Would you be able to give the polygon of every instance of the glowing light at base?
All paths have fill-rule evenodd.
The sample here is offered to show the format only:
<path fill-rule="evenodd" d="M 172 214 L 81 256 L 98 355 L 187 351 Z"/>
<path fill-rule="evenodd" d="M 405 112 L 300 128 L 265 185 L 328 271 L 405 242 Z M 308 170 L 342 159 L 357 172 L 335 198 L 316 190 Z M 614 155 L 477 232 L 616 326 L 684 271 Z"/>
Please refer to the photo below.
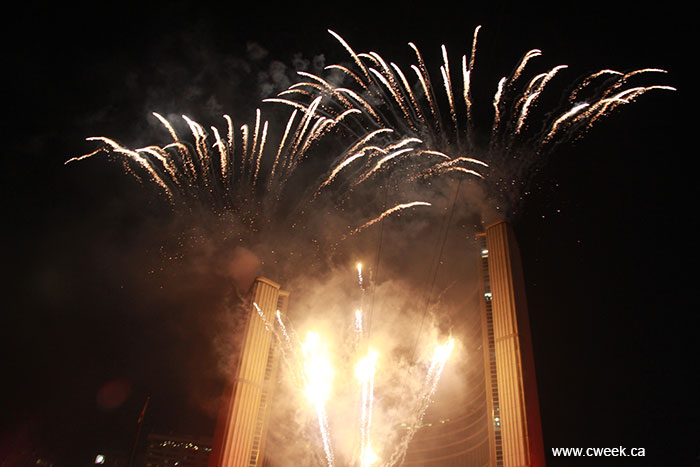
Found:
<path fill-rule="evenodd" d="M 374 377 L 376 369 L 378 354 L 375 350 L 370 348 L 366 356 L 360 359 L 355 366 L 355 376 L 362 386 L 361 409 L 361 452 L 360 457 L 361 463 L 361 467 L 368 467 L 377 460 L 377 456 L 372 452 L 371 445 L 370 436 L 372 420 L 372 410 L 374 399 Z"/>
<path fill-rule="evenodd" d="M 360 462 L 362 467 L 368 467 L 374 464 L 380 460 L 370 447 L 372 446 L 368 446 L 366 450 L 363 451 Z"/>
<path fill-rule="evenodd" d="M 406 391 L 400 398 L 406 398 L 400 418 L 393 420 L 385 419 L 387 413 L 395 414 L 397 409 L 376 404 L 375 389 L 382 391 L 397 387 L 393 379 L 383 381 L 379 370 L 380 352 L 371 344 L 362 308 L 355 309 L 348 318 L 354 341 L 353 345 L 334 345 L 330 337 L 312 328 L 305 333 L 303 341 L 298 339 L 291 322 L 278 311 L 273 322 L 268 321 L 254 302 L 259 317 L 278 342 L 282 359 L 290 372 L 292 386 L 310 407 L 308 423 L 318 426 L 320 437 L 317 447 L 323 450 L 322 460 L 328 467 L 338 464 L 362 467 L 399 465 L 405 456 L 408 445 L 416 431 L 421 427 L 424 414 L 432 402 L 442 373 L 455 347 L 455 339 L 450 338 L 442 344 L 435 343 L 428 358 L 420 357 L 402 377 L 408 378 L 399 384 L 399 392 Z M 394 430 L 399 424 L 410 427 L 406 432 Z M 373 445 L 373 440 L 382 439 L 382 446 Z M 354 419 L 356 424 L 353 428 L 347 422 Z M 357 265 L 358 279 L 361 273 L 361 266 Z M 363 297 L 367 291 L 363 287 L 361 291 Z M 379 378 L 379 385 L 375 385 L 375 378 Z M 372 284 L 368 282 L 365 287 L 371 288 Z"/>
<path fill-rule="evenodd" d="M 331 390 L 334 371 L 331 364 L 327 356 L 328 349 L 322 341 L 318 333 L 310 331 L 306 334 L 306 339 L 302 345 L 302 350 L 304 358 L 304 367 L 306 378 L 306 395 L 309 400 L 314 403 L 324 403 L 328 400 Z"/>
<path fill-rule="evenodd" d="M 315 407 L 327 461 L 329 466 L 333 466 L 334 458 L 330 438 L 328 422 L 325 405 L 330 396 L 334 373 L 332 365 L 328 357 L 328 349 L 317 332 L 309 331 L 302 346 L 302 352 L 304 360 L 305 392 L 306 397 Z"/>

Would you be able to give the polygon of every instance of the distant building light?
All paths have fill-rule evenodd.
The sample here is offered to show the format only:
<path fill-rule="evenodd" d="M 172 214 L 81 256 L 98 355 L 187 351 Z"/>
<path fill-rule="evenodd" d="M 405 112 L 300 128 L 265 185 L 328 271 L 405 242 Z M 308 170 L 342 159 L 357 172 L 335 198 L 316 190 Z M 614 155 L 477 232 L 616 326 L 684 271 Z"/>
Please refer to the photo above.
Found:
<path fill-rule="evenodd" d="M 95 459 L 94 464 L 104 464 L 105 459 L 104 455 L 98 454 Z"/>
<path fill-rule="evenodd" d="M 481 254 L 482 258 L 488 256 L 488 249 L 482 249 Z"/>

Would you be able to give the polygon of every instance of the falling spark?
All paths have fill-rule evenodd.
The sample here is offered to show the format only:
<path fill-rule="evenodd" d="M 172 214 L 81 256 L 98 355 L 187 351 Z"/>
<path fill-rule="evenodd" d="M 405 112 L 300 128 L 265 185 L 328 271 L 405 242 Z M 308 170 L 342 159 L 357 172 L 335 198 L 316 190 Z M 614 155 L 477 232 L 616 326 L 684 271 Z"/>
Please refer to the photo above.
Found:
<path fill-rule="evenodd" d="M 361 289 L 364 291 L 364 284 L 362 272 L 362 265 L 361 263 L 357 263 L 358 282 Z"/>
<path fill-rule="evenodd" d="M 365 229 L 382 220 L 386 217 L 394 213 L 411 207 L 420 206 L 431 206 L 431 203 L 420 201 L 414 201 L 416 202 L 405 203 L 397 205 L 385 211 L 377 217 L 367 222 L 361 226 L 351 232 L 350 231 L 350 235 L 356 234 Z"/>
<path fill-rule="evenodd" d="M 363 333 L 363 321 L 362 314 L 363 314 L 361 309 L 357 309 L 355 312 L 355 329 L 357 334 L 362 335 Z"/>
<path fill-rule="evenodd" d="M 497 91 L 493 100 L 494 116 L 492 130 L 492 134 L 495 134 L 497 130 L 501 118 L 500 111 L 500 102 L 506 80 L 506 77 L 504 77 L 499 81 Z"/>
<path fill-rule="evenodd" d="M 264 121 L 263 130 L 258 155 L 256 159 L 255 171 L 253 177 L 253 182 L 254 186 L 257 183 L 259 170 L 260 170 L 260 164 L 262 157 L 264 148 L 266 141 L 268 129 L 268 121 Z"/>
<path fill-rule="evenodd" d="M 267 331 L 272 331 L 270 330 L 274 329 L 274 325 L 268 321 L 264 313 L 260 307 L 256 302 L 253 302 L 254 307 L 264 324 Z"/>
<path fill-rule="evenodd" d="M 349 165 L 356 160 L 364 156 L 366 152 L 360 152 L 350 157 L 349 157 L 342 162 L 335 168 L 333 170 L 328 178 L 317 188 L 316 193 L 318 194 L 322 188 L 331 183 L 333 180 L 342 169 Z"/>
<path fill-rule="evenodd" d="M 393 159 L 403 154 L 411 153 L 413 150 L 413 148 L 406 148 L 390 153 L 382 158 L 376 163 L 372 169 L 371 169 L 356 181 L 355 184 L 356 185 L 361 183 L 368 179 L 371 175 L 378 171 L 384 164 Z"/>
<path fill-rule="evenodd" d="M 569 111 L 563 115 L 554 122 L 550 131 L 545 137 L 546 140 L 550 139 L 556 132 L 558 128 L 562 123 L 578 113 L 582 110 L 590 106 L 590 104 L 586 103 L 582 103 L 575 106 Z"/>
<path fill-rule="evenodd" d="M 524 56 L 519 65 L 516 69 L 511 79 L 511 83 L 517 81 L 521 75 L 525 67 L 530 59 L 542 55 L 542 51 L 538 49 L 534 49 L 527 52 Z"/>
<path fill-rule="evenodd" d="M 90 153 L 80 156 L 73 157 L 65 161 L 64 164 L 65 165 L 71 162 L 74 162 L 83 160 L 91 157 L 103 151 L 103 148 L 98 148 Z"/>

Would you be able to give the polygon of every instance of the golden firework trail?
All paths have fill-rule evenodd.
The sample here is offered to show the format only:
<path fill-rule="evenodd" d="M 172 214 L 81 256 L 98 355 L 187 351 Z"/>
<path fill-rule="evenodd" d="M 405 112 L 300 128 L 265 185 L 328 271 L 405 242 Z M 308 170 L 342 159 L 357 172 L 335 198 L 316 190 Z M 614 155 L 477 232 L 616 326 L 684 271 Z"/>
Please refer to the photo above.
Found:
<path fill-rule="evenodd" d="M 300 387 L 303 392 L 304 396 L 313 407 L 325 457 L 328 467 L 333 466 L 335 461 L 328 418 L 326 410 L 326 404 L 332 395 L 332 388 L 335 371 L 329 358 L 328 347 L 321 335 L 314 331 L 308 331 L 303 342 L 299 341 L 292 328 L 289 332 L 279 309 L 275 315 L 277 324 L 268 321 L 257 303 L 252 302 L 267 331 L 271 333 L 278 343 L 282 358 L 287 368 L 292 374 L 293 379 Z"/>
<path fill-rule="evenodd" d="M 350 236 L 356 234 L 382 220 L 386 217 L 392 214 L 400 211 L 405 209 L 417 206 L 431 206 L 431 203 L 420 201 L 415 201 L 413 202 L 400 204 L 388 209 L 381 214 L 377 217 L 367 222 L 361 226 L 354 230 L 350 232 Z"/>
<path fill-rule="evenodd" d="M 530 59 L 542 55 L 542 51 L 538 49 L 532 49 L 526 53 L 518 66 L 515 71 L 511 79 L 511 83 L 516 82 L 521 75 Z"/>
<path fill-rule="evenodd" d="M 211 125 L 211 135 L 206 132 L 203 126 L 187 116 L 182 117 L 192 136 L 191 142 L 179 137 L 171 122 L 157 112 L 153 114 L 165 128 L 172 139 L 171 143 L 161 146 L 153 145 L 134 150 L 128 149 L 110 138 L 96 137 L 87 140 L 101 142 L 103 146 L 85 155 L 69 159 L 66 163 L 84 160 L 102 152 L 121 158 L 128 173 L 140 178 L 142 172 L 164 192 L 173 206 L 209 203 L 218 213 L 233 212 L 254 232 L 275 218 L 285 187 L 293 173 L 318 141 L 335 126 L 362 113 L 359 108 L 350 108 L 329 116 L 319 112 L 322 96 L 316 96 L 309 105 L 302 105 L 291 113 L 281 138 L 277 144 L 271 144 L 269 120 L 264 119 L 261 109 L 256 110 L 254 124 L 241 124 L 238 136 L 234 130 L 235 126 L 229 115 L 223 115 L 227 127 L 223 132 Z M 393 162 L 402 156 L 419 155 L 414 149 L 423 142 L 414 136 L 396 139 L 389 136 L 395 131 L 390 128 L 377 128 L 362 134 L 336 157 L 331 159 L 333 166 L 314 191 L 306 195 L 295 209 L 303 211 L 306 203 L 312 202 L 343 172 L 350 187 L 346 195 L 356 186 L 381 172 L 388 173 L 386 166 L 414 169 L 410 164 Z M 386 213 L 355 230 L 359 231 L 386 217 Z M 395 210 L 415 206 L 411 203 L 397 206 Z M 365 159 L 368 163 L 360 164 L 359 159 Z"/>
<path fill-rule="evenodd" d="M 153 181 L 174 205 L 210 204 L 217 213 L 232 212 L 254 231 L 278 217 L 290 178 L 323 138 L 337 127 L 342 127 L 339 149 L 321 155 L 328 167 L 307 190 L 295 190 L 305 197 L 292 204 L 297 211 L 283 215 L 288 220 L 323 193 L 332 198 L 338 209 L 361 183 L 381 177 L 390 178 L 392 186 L 450 175 L 485 181 L 486 190 L 508 191 L 504 184 L 514 182 L 542 155 L 561 143 L 579 137 L 605 116 L 652 90 L 676 90 L 666 85 L 628 86 L 641 75 L 667 73 L 660 68 L 642 68 L 626 72 L 604 68 L 585 77 L 561 100 L 566 106 L 541 109 L 545 93 L 552 93 L 554 79 L 566 66 L 560 65 L 526 79 L 532 59 L 543 54 L 538 48 L 525 52 L 509 77 L 500 79 L 492 103 L 493 117 L 490 129 L 478 139 L 473 112 L 473 83 L 480 26 L 475 27 L 470 52 L 461 55 L 462 88 L 453 78 L 447 46 L 441 45 L 440 86 L 434 86 L 419 48 L 412 41 L 407 44 L 415 53 L 416 64 L 409 65 L 415 76 L 412 83 L 397 63 L 387 60 L 374 51 L 356 53 L 346 40 L 334 31 L 328 31 L 351 56 L 352 65 L 331 64 L 324 70 L 338 75 L 332 79 L 302 71 L 297 73 L 302 81 L 266 101 L 294 108 L 281 139 L 258 108 L 253 122 L 235 126 L 227 114 L 225 132 L 212 126 L 210 135 L 196 120 L 182 116 L 192 136 L 183 140 L 168 119 L 153 112 L 173 141 L 162 146 L 152 145 L 133 150 L 105 137 L 88 138 L 104 146 L 66 162 L 82 161 L 104 151 L 122 162 L 127 172 L 141 180 Z M 438 107 L 441 100 L 449 105 L 446 114 Z M 360 231 L 377 220 L 373 220 L 352 232 Z M 336 85 L 339 75 L 348 82 Z M 461 93 L 463 102 L 454 97 Z M 409 157 L 422 155 L 441 157 Z"/>
<path fill-rule="evenodd" d="M 506 80 L 505 76 L 499 81 L 497 90 L 493 100 L 494 118 L 492 128 L 492 133 L 496 133 L 501 118 L 500 113 L 500 103 L 501 97 L 503 93 L 503 90 Z"/>
<path fill-rule="evenodd" d="M 532 49 L 524 54 L 510 75 L 499 80 L 492 103 L 493 117 L 486 145 L 474 137 L 473 104 L 473 78 L 480 25 L 474 31 L 470 55 L 463 54 L 461 62 L 462 90 L 454 89 L 447 46 L 441 45 L 442 63 L 439 68 L 450 124 L 444 124 L 437 97 L 439 89 L 433 87 L 428 70 L 418 47 L 412 41 L 408 44 L 415 54 L 417 63 L 409 66 L 415 72 L 416 84 L 410 83 L 400 66 L 385 59 L 375 52 L 356 53 L 344 38 L 333 31 L 328 31 L 350 55 L 355 66 L 329 65 L 325 69 L 349 78 L 345 84 L 337 86 L 330 80 L 317 76 L 313 78 L 320 88 L 309 88 L 310 94 L 275 100 L 299 108 L 308 108 L 308 101 L 324 95 L 324 110 L 331 118 L 349 109 L 349 104 L 359 111 L 344 120 L 344 126 L 357 132 L 368 134 L 377 130 L 391 129 L 393 133 L 381 135 L 383 145 L 411 137 L 421 140 L 412 144 L 413 151 L 438 152 L 457 162 L 449 166 L 431 167 L 429 160 L 423 160 L 409 179 L 455 173 L 486 179 L 515 179 L 524 166 L 534 164 L 537 156 L 553 149 L 556 145 L 580 136 L 590 129 L 593 124 L 623 103 L 629 102 L 649 90 L 674 90 L 669 86 L 654 86 L 625 88 L 627 82 L 638 75 L 666 72 L 656 68 L 644 68 L 625 73 L 605 68 L 587 76 L 561 101 L 571 103 L 565 108 L 537 109 L 544 93 L 551 93 L 553 79 L 568 66 L 559 65 L 525 80 L 532 59 L 542 55 L 542 50 Z M 357 147 L 341 159 L 318 189 L 326 187 L 345 169 L 362 157 L 372 159 L 372 154 Z M 355 185 L 375 174 L 388 159 L 385 151 L 379 163 L 363 167 L 355 180 Z M 478 159 L 489 162 L 483 168 L 467 167 L 463 165 L 465 153 L 478 154 Z M 459 92 L 463 98 L 461 108 L 454 96 Z M 513 158 L 521 158 L 517 164 L 513 164 Z M 533 124 L 536 114 L 537 124 Z"/>
<path fill-rule="evenodd" d="M 355 310 L 353 325 L 354 325 L 354 349 L 356 355 L 359 352 L 361 348 L 366 348 L 368 335 L 365 329 L 365 306 L 366 286 L 363 274 L 362 263 L 356 263 L 358 283 L 361 293 L 359 308 Z"/>
<path fill-rule="evenodd" d="M 355 312 L 355 318 L 354 325 L 356 333 L 360 335 L 360 336 L 364 333 L 363 326 L 363 314 L 362 309 L 357 309 Z"/>
<path fill-rule="evenodd" d="M 315 407 L 327 462 L 329 467 L 334 464 L 334 458 L 325 406 L 331 394 L 332 384 L 334 373 L 333 367 L 328 357 L 328 349 L 318 333 L 309 330 L 302 345 L 302 353 L 304 360 L 305 394 L 308 399 Z"/>
<path fill-rule="evenodd" d="M 267 191 L 273 191 L 276 196 L 281 192 L 299 162 L 322 135 L 348 115 L 358 111 L 350 108 L 335 119 L 323 118 L 316 114 L 316 107 L 320 98 L 313 105 L 305 109 L 302 120 L 295 119 L 296 112 L 292 114 L 281 141 L 268 152 L 269 121 L 263 120 L 261 110 L 257 109 L 252 133 L 248 124 L 240 125 L 240 146 L 236 148 L 233 120 L 225 114 L 226 128 L 223 138 L 218 128 L 211 126 L 211 141 L 203 126 L 187 116 L 181 116 L 192 134 L 193 142 L 188 142 L 178 136 L 172 124 L 159 113 L 152 113 L 164 126 L 172 139 L 171 143 L 161 146 L 154 145 L 132 150 L 107 137 L 91 137 L 86 140 L 103 143 L 102 147 L 82 156 L 70 158 L 65 163 L 85 160 L 102 152 L 122 158 L 128 172 L 136 177 L 141 170 L 163 190 L 173 205 L 209 201 L 216 210 L 236 211 L 249 208 L 244 201 L 256 192 L 256 188 L 265 178 Z"/>
<path fill-rule="evenodd" d="M 391 160 L 401 155 L 405 154 L 409 154 L 413 152 L 413 148 L 405 148 L 390 153 L 381 158 L 375 165 L 354 183 L 354 185 L 358 185 L 366 180 L 373 174 L 379 170 L 382 166 Z"/>
<path fill-rule="evenodd" d="M 376 455 L 372 452 L 371 443 L 372 409 L 374 401 L 374 379 L 378 357 L 378 353 L 374 349 L 370 348 L 366 356 L 362 357 L 357 363 L 355 367 L 355 376 L 361 385 L 361 447 L 360 451 L 361 467 L 369 467 L 376 459 Z"/>
<path fill-rule="evenodd" d="M 358 283 L 360 288 L 364 291 L 365 289 L 362 271 L 362 263 L 357 263 L 356 268 L 357 266 L 358 279 Z"/>
<path fill-rule="evenodd" d="M 344 168 L 349 165 L 356 160 L 364 156 L 366 152 L 362 151 L 347 158 L 335 167 L 329 176 L 317 189 L 316 193 L 318 194 L 322 188 L 331 183 L 338 173 Z"/>
<path fill-rule="evenodd" d="M 105 137 L 89 137 L 86 141 L 101 141 L 110 147 L 113 152 L 125 156 L 130 160 L 135 161 L 140 167 L 146 171 L 152 180 L 163 189 L 169 199 L 173 200 L 173 191 L 165 182 L 162 169 L 157 166 L 151 164 L 149 158 L 140 154 L 136 151 L 125 148 L 113 140 Z M 63 164 L 67 164 L 70 162 L 83 160 L 98 154 L 101 150 L 97 150 L 90 153 L 69 159 Z M 153 150 L 141 150 L 149 154 L 153 154 Z M 161 156 L 157 155 L 154 159 L 161 160 Z"/>

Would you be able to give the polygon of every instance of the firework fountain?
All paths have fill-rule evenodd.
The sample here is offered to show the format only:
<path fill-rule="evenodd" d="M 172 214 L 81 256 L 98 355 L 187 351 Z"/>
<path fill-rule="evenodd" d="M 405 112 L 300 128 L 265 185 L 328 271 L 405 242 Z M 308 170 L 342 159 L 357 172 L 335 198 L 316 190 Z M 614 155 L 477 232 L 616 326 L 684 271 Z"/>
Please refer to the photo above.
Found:
<path fill-rule="evenodd" d="M 309 408 L 307 414 L 316 426 L 316 435 L 322 448 L 324 463 L 328 465 L 357 465 L 364 467 L 375 465 L 398 465 L 404 458 L 410 441 L 420 426 L 436 392 L 442 374 L 455 346 L 455 338 L 447 337 L 441 345 L 436 339 L 424 348 L 415 363 L 402 370 L 403 395 L 401 420 L 405 428 L 396 430 L 396 420 L 381 419 L 389 412 L 382 405 L 387 402 L 383 398 L 375 399 L 375 384 L 379 379 L 386 388 L 386 383 L 396 384 L 394 374 L 387 382 L 383 374 L 383 359 L 387 367 L 398 363 L 395 356 L 383 355 L 374 346 L 369 334 L 368 314 L 361 304 L 368 286 L 362 274 L 362 266 L 358 263 L 357 268 L 361 298 L 360 307 L 353 313 L 346 313 L 347 321 L 353 324 L 344 328 L 350 331 L 345 336 L 341 333 L 323 332 L 313 329 L 307 331 L 303 340 L 299 338 L 290 320 L 277 312 L 275 323 L 268 322 L 258 306 L 254 303 L 260 317 L 277 342 L 290 377 L 289 381 L 294 393 L 302 395 Z M 355 419 L 353 436 L 349 443 L 347 430 L 340 436 L 334 436 L 334 428 L 340 428 L 349 420 L 329 419 L 329 411 L 339 411 Z M 374 441 L 374 423 L 381 427 L 379 439 Z M 335 443 L 341 443 L 343 454 L 333 447 Z M 388 435 L 385 427 L 392 427 Z M 336 347 L 346 348 L 339 352 Z"/>
<path fill-rule="evenodd" d="M 441 46 L 440 86 L 435 85 L 417 45 L 409 43 L 417 61 L 407 73 L 375 52 L 356 53 L 339 34 L 329 31 L 350 56 L 350 63 L 329 65 L 327 77 L 299 71 L 300 80 L 274 98 L 266 99 L 276 111 L 292 107 L 284 129 L 278 133 L 258 108 L 253 123 L 237 125 L 225 114 L 225 131 L 212 126 L 210 132 L 186 115 L 182 117 L 192 137 L 182 138 L 168 119 L 153 113 L 173 139 L 169 144 L 130 149 L 107 137 L 88 138 L 103 145 L 93 152 L 66 162 L 83 160 L 103 152 L 121 161 L 129 174 L 158 186 L 175 208 L 208 205 L 215 213 L 233 215 L 248 231 L 243 239 L 250 241 L 271 229 L 289 236 L 318 206 L 332 206 L 337 216 L 355 212 L 352 197 L 359 194 L 360 203 L 365 202 L 362 191 L 378 192 L 379 186 L 405 197 L 392 206 L 376 202 L 343 220 L 344 230 L 337 234 L 343 241 L 405 210 L 429 210 L 433 203 L 413 193 L 430 193 L 430 183 L 443 176 L 478 182 L 489 196 L 512 199 L 514 185 L 524 184 L 529 169 L 559 144 L 582 136 L 601 118 L 650 91 L 675 89 L 664 85 L 628 86 L 629 82 L 642 75 L 666 73 L 661 69 L 647 68 L 626 72 L 604 69 L 586 76 L 565 91 L 558 105 L 546 112 L 539 108 L 565 64 L 526 78 L 529 63 L 543 53 L 536 49 L 526 52 L 511 74 L 498 81 L 492 100 L 493 115 L 486 132 L 480 131 L 474 116 L 474 77 L 480 26 L 474 30 L 471 52 L 461 57 L 457 80 L 445 46 Z M 315 329 L 309 329 L 303 341 L 297 337 L 290 322 L 278 313 L 276 323 L 265 323 L 278 341 L 293 385 L 312 408 L 324 465 L 397 465 L 402 462 L 408 446 L 436 392 L 440 377 L 456 343 L 451 337 L 439 345 L 437 336 L 413 358 L 397 385 L 404 384 L 412 393 L 400 402 L 410 408 L 402 420 L 380 421 L 392 428 L 403 421 L 412 429 L 376 437 L 378 401 L 374 398 L 388 357 L 373 345 L 370 334 L 372 316 L 365 305 L 365 295 L 372 285 L 361 265 L 356 266 L 361 306 L 353 311 L 346 310 L 345 322 L 350 323 L 350 345 L 342 345 Z M 339 454 L 334 447 L 333 398 L 338 398 L 334 380 L 356 381 L 352 397 L 339 398 L 357 407 L 356 441 L 349 454 Z M 311 173 L 302 189 L 292 179 L 307 170 Z M 320 249 L 338 246 L 338 238 Z"/>

